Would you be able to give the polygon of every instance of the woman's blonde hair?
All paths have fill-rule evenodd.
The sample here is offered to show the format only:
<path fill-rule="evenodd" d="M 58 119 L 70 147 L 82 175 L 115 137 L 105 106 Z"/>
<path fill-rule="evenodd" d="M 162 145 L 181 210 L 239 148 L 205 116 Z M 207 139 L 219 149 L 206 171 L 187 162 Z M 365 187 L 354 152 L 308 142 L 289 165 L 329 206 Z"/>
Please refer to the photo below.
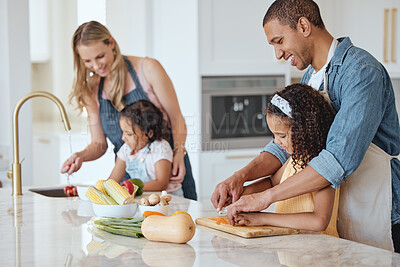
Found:
<path fill-rule="evenodd" d="M 112 37 L 110 33 L 106 27 L 97 21 L 92 21 L 81 24 L 75 32 L 72 39 L 72 44 L 74 59 L 74 70 L 76 71 L 73 85 L 73 89 L 69 97 L 70 101 L 75 100 L 79 110 L 82 111 L 84 106 L 88 103 L 87 101 L 93 93 L 94 87 L 94 83 L 97 79 L 98 75 L 89 71 L 85 66 L 83 61 L 80 56 L 77 49 L 78 45 L 85 45 L 85 46 L 93 44 L 97 42 L 102 42 L 108 46 Z M 118 45 L 114 39 L 115 45 L 113 50 L 114 54 L 114 61 L 111 68 L 111 72 L 112 88 L 108 93 L 111 102 L 116 109 L 120 111 L 125 107 L 122 98 L 124 93 L 125 79 L 125 66 L 124 59 L 121 53 Z"/>

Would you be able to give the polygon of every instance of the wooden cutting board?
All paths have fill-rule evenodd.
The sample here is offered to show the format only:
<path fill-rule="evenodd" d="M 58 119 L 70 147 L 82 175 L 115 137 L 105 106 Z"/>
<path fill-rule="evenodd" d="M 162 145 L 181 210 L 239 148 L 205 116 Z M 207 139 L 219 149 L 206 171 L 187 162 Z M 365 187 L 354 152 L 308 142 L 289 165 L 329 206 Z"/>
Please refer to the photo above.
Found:
<path fill-rule="evenodd" d="M 214 229 L 219 230 L 236 235 L 241 237 L 248 238 L 259 237 L 272 236 L 294 234 L 298 234 L 300 231 L 296 229 L 278 227 L 268 226 L 259 226 L 255 227 L 243 226 L 233 226 L 229 224 L 223 223 L 217 224 L 216 219 L 221 218 L 226 218 L 227 216 L 223 217 L 197 218 L 196 221 L 197 224 L 208 227 Z"/>

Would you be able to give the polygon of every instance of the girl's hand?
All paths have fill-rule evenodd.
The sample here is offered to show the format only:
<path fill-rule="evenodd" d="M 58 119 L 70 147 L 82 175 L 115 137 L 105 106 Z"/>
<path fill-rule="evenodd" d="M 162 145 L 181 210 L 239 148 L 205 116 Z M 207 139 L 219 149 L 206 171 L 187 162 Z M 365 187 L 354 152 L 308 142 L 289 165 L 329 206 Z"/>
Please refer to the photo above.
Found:
<path fill-rule="evenodd" d="M 240 213 L 235 215 L 234 218 L 235 222 L 237 225 L 248 226 L 262 226 L 267 224 L 263 221 L 263 217 L 269 216 L 268 215 L 268 214 L 260 212 L 256 212 L 258 213 Z"/>
<path fill-rule="evenodd" d="M 173 158 L 172 169 L 172 175 L 170 178 L 170 182 L 174 184 L 180 184 L 183 182 L 186 171 L 184 161 L 184 153 L 179 150 L 177 150 Z"/>
<path fill-rule="evenodd" d="M 81 168 L 83 162 L 81 157 L 79 157 L 77 153 L 74 153 L 72 156 L 65 161 L 61 168 L 61 173 L 68 173 L 69 175 L 77 171 Z"/>
<path fill-rule="evenodd" d="M 239 222 L 240 218 L 238 221 L 237 217 L 239 213 L 248 212 L 255 212 L 263 210 L 269 207 L 270 205 L 270 201 L 268 201 L 268 190 L 266 190 L 266 191 L 249 195 L 245 195 L 241 197 L 240 198 L 240 199 L 229 206 L 227 216 L 229 221 L 231 225 L 235 225 L 236 222 Z"/>

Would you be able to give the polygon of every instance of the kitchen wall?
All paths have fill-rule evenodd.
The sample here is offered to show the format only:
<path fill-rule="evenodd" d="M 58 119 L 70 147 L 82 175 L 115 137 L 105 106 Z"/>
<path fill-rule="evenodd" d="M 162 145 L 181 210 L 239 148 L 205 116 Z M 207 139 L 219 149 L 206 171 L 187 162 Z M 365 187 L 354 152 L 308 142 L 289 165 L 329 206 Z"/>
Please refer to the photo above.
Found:
<path fill-rule="evenodd" d="M 0 124 L 2 128 L 0 132 L 0 180 L 9 183 L 9 181 L 6 177 L 6 171 L 11 168 L 12 156 L 12 116 L 15 103 L 25 94 L 31 91 L 31 80 L 29 56 L 29 46 L 28 0 L 0 0 L 0 40 L 0 56 L 1 60 L 0 69 Z M 31 104 L 26 102 L 19 112 L 19 121 L 20 131 L 19 135 L 20 155 L 20 160 L 25 159 L 22 165 L 22 172 L 25 176 L 23 180 L 24 184 L 32 184 L 31 168 L 32 170 L 32 157 L 25 155 L 32 155 L 32 125 Z"/>

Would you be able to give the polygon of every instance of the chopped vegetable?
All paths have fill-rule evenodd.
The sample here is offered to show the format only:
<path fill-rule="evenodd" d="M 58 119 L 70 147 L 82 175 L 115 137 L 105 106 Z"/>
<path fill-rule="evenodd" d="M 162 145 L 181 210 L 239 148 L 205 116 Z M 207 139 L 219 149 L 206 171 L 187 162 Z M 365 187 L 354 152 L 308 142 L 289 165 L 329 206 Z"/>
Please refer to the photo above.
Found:
<path fill-rule="evenodd" d="M 220 225 L 221 223 L 224 224 L 229 224 L 229 222 L 227 218 L 225 217 L 218 217 L 214 218 L 209 218 L 214 221 L 215 221 L 217 225 Z"/>

